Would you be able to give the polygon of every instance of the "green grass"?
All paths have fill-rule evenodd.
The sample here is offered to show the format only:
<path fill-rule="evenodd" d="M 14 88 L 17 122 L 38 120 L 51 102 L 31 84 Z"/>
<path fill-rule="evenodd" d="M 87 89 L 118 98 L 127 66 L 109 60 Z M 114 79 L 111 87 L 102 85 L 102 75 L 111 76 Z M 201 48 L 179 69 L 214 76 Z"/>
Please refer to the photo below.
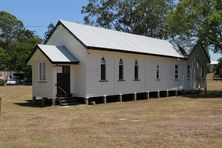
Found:
<path fill-rule="evenodd" d="M 221 92 L 215 90 L 211 87 L 212 92 L 210 92 L 205 96 L 201 96 L 174 97 L 136 101 L 112 103 L 104 105 L 84 106 L 79 106 L 63 107 L 59 106 L 53 107 L 34 107 L 30 104 L 23 105 L 26 101 L 31 99 L 31 86 L 9 86 L 7 87 L 0 87 L 0 95 L 3 96 L 2 109 L 2 115 L 0 121 L 0 147 L 72 147 L 202 147 L 222 147 L 222 101 Z M 216 83 L 218 89 L 222 84 Z M 209 85 L 214 87 L 214 84 Z M 209 83 L 215 83 L 213 81 Z"/>

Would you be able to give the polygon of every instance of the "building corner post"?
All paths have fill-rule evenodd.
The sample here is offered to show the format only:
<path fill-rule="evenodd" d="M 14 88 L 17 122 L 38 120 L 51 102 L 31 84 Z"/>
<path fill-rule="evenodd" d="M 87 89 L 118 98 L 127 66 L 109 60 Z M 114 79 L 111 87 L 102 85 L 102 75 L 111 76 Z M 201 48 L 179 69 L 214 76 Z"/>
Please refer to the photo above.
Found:
<path fill-rule="evenodd" d="M 85 100 L 85 104 L 88 105 L 89 103 L 89 97 L 86 97 Z"/>
<path fill-rule="evenodd" d="M 56 98 L 53 98 L 52 101 L 52 106 L 56 106 Z"/>

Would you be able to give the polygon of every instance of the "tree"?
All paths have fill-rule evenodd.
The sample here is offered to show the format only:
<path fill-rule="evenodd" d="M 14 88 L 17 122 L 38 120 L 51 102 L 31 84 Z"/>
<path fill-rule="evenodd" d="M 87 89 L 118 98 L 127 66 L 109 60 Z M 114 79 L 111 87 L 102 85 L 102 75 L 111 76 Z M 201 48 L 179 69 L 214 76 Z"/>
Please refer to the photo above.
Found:
<path fill-rule="evenodd" d="M 169 15 L 167 21 L 168 19 L 169 26 L 168 31 L 172 38 L 177 39 L 185 39 L 198 38 L 201 40 L 205 47 L 210 47 L 215 52 L 222 52 L 222 1 L 220 0 L 180 0 L 174 12 Z"/>
<path fill-rule="evenodd" d="M 0 46 L 5 50 L 9 52 L 13 49 L 10 46 L 10 44 L 14 41 L 16 41 L 17 37 L 17 36 L 19 32 L 23 27 L 23 25 L 21 21 L 19 20 L 14 16 L 5 11 L 0 11 Z"/>
<path fill-rule="evenodd" d="M 9 58 L 7 54 L 6 54 L 4 50 L 0 47 L 0 70 L 4 70 L 2 71 L 8 70 L 8 66 L 9 62 L 8 64 Z"/>
<path fill-rule="evenodd" d="M 84 18 L 84 22 L 91 25 L 100 26 L 110 29 L 114 29 L 120 31 L 126 32 L 143 35 L 152 37 L 161 38 L 166 38 L 167 34 L 166 30 L 167 26 L 166 16 L 173 11 L 173 7 L 174 5 L 173 0 L 89 0 L 89 2 L 86 6 L 82 7 L 82 13 L 87 15 Z"/>
<path fill-rule="evenodd" d="M 23 23 L 14 16 L 4 11 L 0 11 L 0 70 L 12 70 L 25 72 L 28 77 L 30 77 L 30 74 L 31 70 L 30 66 L 27 66 L 25 62 L 28 57 L 34 49 L 34 48 L 36 44 L 41 42 L 41 39 L 37 36 L 31 31 L 24 28 Z"/>
<path fill-rule="evenodd" d="M 50 23 L 48 27 L 48 31 L 46 33 L 45 31 L 44 40 L 45 40 L 49 37 L 55 26 L 54 27 L 53 23 Z"/>

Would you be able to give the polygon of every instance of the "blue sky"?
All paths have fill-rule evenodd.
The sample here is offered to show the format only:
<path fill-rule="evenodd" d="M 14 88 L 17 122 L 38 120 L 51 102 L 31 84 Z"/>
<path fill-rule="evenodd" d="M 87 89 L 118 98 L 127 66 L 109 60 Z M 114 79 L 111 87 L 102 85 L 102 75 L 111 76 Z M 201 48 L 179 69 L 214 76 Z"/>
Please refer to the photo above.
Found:
<path fill-rule="evenodd" d="M 0 0 L 0 11 L 4 10 L 9 12 L 14 15 L 24 23 L 24 26 L 30 30 L 35 31 L 35 33 L 41 37 L 43 37 L 45 32 L 47 31 L 47 26 L 52 22 L 54 25 L 59 19 L 83 23 L 83 16 L 81 13 L 81 8 L 88 3 L 88 0 L 36 0 Z M 214 54 L 210 52 L 212 61 L 213 60 L 217 60 L 222 55 L 218 54 Z M 44 27 L 27 27 L 29 26 L 46 26 Z"/>
<path fill-rule="evenodd" d="M 24 23 L 24 26 L 48 26 L 51 22 L 55 25 L 57 21 L 61 19 L 83 23 L 83 16 L 81 13 L 81 8 L 88 3 L 88 0 L 0 0 L 0 10 L 4 10 L 9 12 L 14 15 Z M 25 27 L 30 30 L 34 31 L 41 37 L 43 37 L 45 32 L 47 31 L 47 27 Z"/>

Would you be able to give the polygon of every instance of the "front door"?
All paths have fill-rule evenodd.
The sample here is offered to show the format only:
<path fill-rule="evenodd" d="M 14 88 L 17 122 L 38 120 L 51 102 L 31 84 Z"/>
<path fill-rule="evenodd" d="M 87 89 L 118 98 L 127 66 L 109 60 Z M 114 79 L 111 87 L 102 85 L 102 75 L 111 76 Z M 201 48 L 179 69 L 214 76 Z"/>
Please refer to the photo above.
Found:
<path fill-rule="evenodd" d="M 64 94 L 63 90 L 68 94 L 70 94 L 70 66 L 63 66 L 62 69 L 62 73 L 57 73 L 57 95 L 59 96 L 63 96 Z"/>

